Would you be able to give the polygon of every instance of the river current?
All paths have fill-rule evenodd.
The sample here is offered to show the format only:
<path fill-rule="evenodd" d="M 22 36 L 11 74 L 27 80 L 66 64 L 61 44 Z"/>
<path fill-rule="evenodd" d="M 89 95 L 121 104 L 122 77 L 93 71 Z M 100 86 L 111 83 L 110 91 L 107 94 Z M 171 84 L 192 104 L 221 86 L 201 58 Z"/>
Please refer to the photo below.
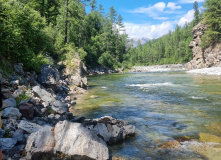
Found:
<path fill-rule="evenodd" d="M 153 72 L 151 73 L 137 73 L 113 74 L 93 76 L 89 77 L 89 93 L 76 105 L 75 110 L 76 114 L 84 116 L 88 118 L 98 118 L 107 115 L 117 119 L 122 119 L 127 121 L 136 127 L 136 136 L 118 144 L 110 146 L 110 151 L 112 155 L 128 159 L 156 159 L 157 150 L 159 145 L 167 141 L 175 139 L 179 137 L 189 137 L 195 139 L 199 139 L 199 134 L 203 133 L 217 137 L 221 137 L 221 76 L 210 76 L 189 74 L 185 72 Z M 188 157 L 190 155 L 184 155 L 185 158 L 196 159 L 204 159 L 199 157 L 199 155 Z"/>

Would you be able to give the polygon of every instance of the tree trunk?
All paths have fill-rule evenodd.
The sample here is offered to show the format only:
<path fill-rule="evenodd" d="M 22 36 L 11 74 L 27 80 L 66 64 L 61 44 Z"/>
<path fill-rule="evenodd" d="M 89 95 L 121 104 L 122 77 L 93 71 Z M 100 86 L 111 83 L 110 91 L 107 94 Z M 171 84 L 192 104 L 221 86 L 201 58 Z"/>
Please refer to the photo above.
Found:
<path fill-rule="evenodd" d="M 66 0 L 66 15 L 65 28 L 65 45 L 68 41 L 68 37 L 67 35 L 68 33 L 68 2 L 69 4 L 68 0 Z"/>

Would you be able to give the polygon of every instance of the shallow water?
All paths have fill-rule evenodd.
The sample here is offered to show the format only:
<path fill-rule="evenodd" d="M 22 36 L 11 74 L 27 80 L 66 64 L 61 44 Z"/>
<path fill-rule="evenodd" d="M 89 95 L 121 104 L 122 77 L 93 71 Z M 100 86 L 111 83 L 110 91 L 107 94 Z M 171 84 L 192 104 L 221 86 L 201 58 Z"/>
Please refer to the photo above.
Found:
<path fill-rule="evenodd" d="M 84 100 L 77 104 L 75 108 L 76 114 L 84 116 L 88 118 L 97 118 L 106 115 L 108 115 L 118 119 L 123 119 L 136 126 L 136 136 L 121 143 L 110 147 L 111 154 L 128 159 L 148 159 L 148 157 L 155 157 L 157 146 L 166 141 L 182 136 L 198 137 L 199 133 L 205 133 L 221 137 L 221 76 L 212 76 L 188 74 L 184 72 L 156 72 L 154 73 L 139 73 L 117 74 L 102 75 L 89 77 L 89 94 L 84 97 Z"/>

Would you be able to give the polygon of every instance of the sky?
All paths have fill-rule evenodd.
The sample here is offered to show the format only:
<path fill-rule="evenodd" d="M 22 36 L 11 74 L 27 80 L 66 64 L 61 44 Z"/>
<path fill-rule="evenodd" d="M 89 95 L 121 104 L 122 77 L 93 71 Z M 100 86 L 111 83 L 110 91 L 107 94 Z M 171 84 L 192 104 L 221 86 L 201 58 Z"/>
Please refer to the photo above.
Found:
<path fill-rule="evenodd" d="M 194 13 L 193 9 L 193 5 L 194 1 L 198 1 L 199 10 L 201 9 L 204 2 L 204 0 L 146 0 L 97 0 L 97 4 L 102 4 L 105 10 L 105 12 L 109 12 L 109 8 L 113 5 L 117 13 L 122 15 L 126 30 L 127 33 L 130 38 L 143 38 L 154 39 L 166 34 L 170 31 L 174 30 L 176 25 L 183 26 L 187 22 L 192 22 Z"/>

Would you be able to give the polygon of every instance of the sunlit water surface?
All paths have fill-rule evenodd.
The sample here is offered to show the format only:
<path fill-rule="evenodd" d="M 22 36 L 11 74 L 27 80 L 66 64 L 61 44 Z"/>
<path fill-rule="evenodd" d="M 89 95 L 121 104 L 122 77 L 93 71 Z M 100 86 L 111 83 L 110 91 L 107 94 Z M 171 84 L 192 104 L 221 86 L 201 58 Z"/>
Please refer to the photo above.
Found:
<path fill-rule="evenodd" d="M 122 119 L 127 121 L 131 124 L 136 126 L 136 136 L 121 143 L 110 147 L 111 154 L 128 159 L 146 159 L 149 157 L 154 157 L 155 151 L 158 145 L 164 142 L 180 136 L 193 136 L 197 137 L 201 132 L 219 136 L 221 136 L 220 130 L 215 127 L 210 127 L 216 125 L 221 126 L 221 76 L 212 76 L 188 74 L 184 72 L 156 72 L 154 73 L 139 73 L 117 74 L 102 75 L 89 77 L 89 94 L 85 96 L 83 100 L 77 104 L 75 108 L 76 114 L 84 116 L 88 118 L 98 118 L 106 115 L 111 116 L 117 119 Z"/>

